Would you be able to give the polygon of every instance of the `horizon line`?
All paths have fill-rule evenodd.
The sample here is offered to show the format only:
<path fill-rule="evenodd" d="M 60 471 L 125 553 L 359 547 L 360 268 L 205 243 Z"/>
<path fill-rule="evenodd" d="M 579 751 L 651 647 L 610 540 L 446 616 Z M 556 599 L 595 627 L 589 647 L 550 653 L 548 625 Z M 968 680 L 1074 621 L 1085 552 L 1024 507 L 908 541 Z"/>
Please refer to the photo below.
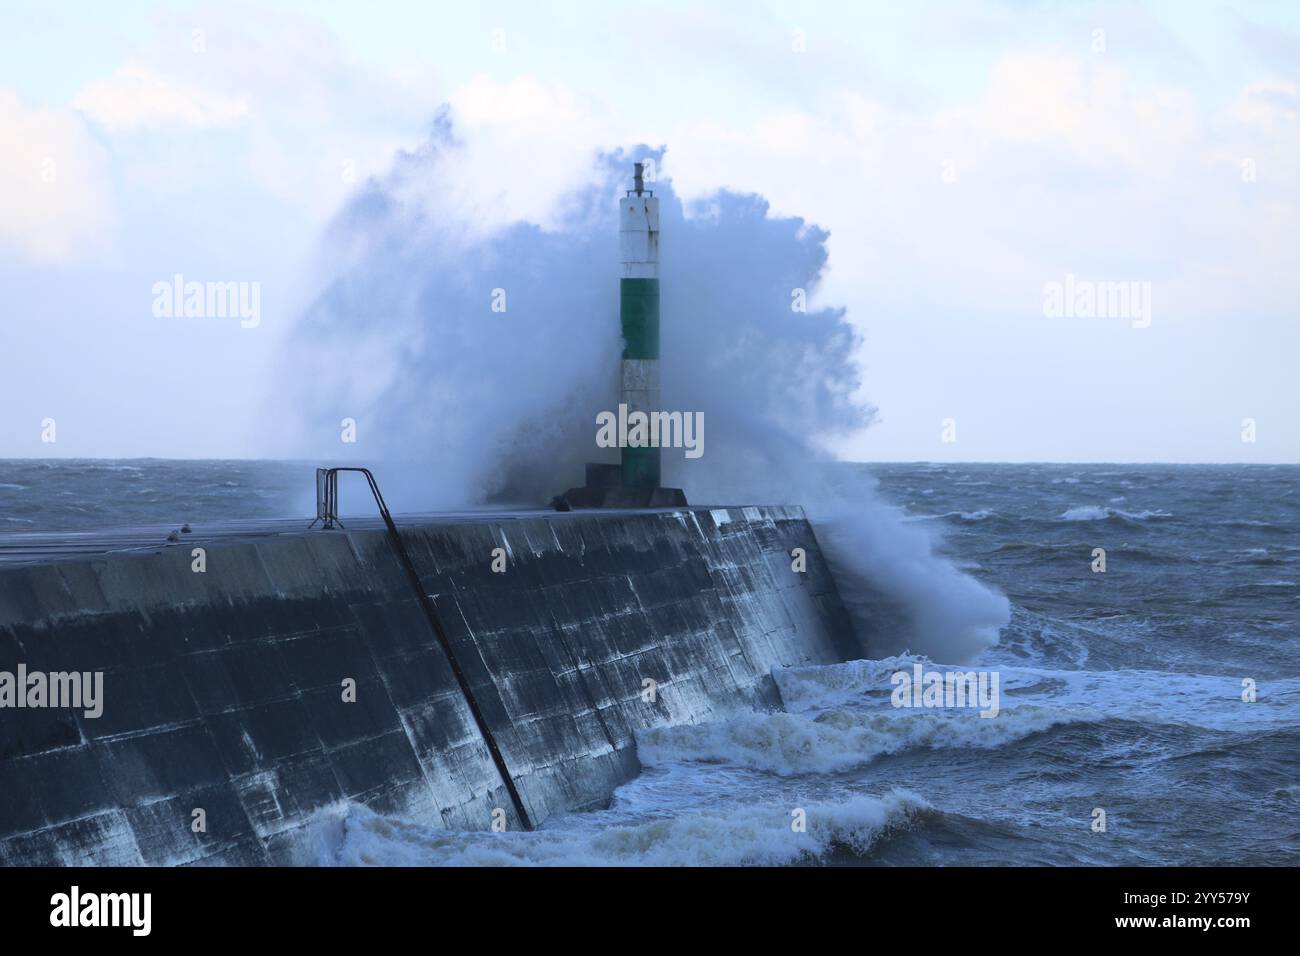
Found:
<path fill-rule="evenodd" d="M 810 464 L 851 465 L 942 465 L 965 466 L 994 465 L 1055 465 L 1066 466 L 1099 465 L 1149 466 L 1159 465 L 1176 466 L 1298 466 L 1300 462 L 1292 460 L 1220 461 L 1193 460 L 1041 459 L 975 459 L 947 460 L 898 458 L 894 459 L 810 459 Z M 63 462 L 82 461 L 125 462 L 148 461 L 185 462 L 257 462 L 330 465 L 341 462 L 356 463 L 368 460 L 356 458 L 320 458 L 227 456 L 205 457 L 155 455 L 107 456 L 51 455 L 47 456 L 0 456 L 0 462 Z M 369 459 L 375 465 L 420 463 L 437 460 L 435 455 L 429 458 Z"/>

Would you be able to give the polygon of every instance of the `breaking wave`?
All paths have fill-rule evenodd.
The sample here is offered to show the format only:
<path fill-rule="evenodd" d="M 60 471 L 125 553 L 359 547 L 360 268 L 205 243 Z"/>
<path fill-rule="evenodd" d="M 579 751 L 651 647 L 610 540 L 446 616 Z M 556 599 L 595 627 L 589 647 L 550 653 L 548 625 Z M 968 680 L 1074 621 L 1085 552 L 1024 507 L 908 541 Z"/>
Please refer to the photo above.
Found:
<path fill-rule="evenodd" d="M 740 714 L 701 724 L 652 728 L 637 734 L 637 753 L 644 766 L 659 767 L 685 761 L 728 764 L 783 776 L 836 773 L 868 764 L 879 757 L 919 749 L 995 749 L 1060 725 L 1122 721 L 1143 726 L 1164 725 L 1233 733 L 1253 733 L 1297 725 L 1300 720 L 1300 678 L 1276 681 L 1261 689 L 1256 702 L 1242 702 L 1239 678 L 1149 671 L 1070 671 L 1031 667 L 995 668 L 1000 680 L 1000 706 L 996 716 L 982 717 L 977 708 L 895 708 L 890 701 L 892 675 L 919 663 L 928 670 L 951 670 L 913 655 L 827 666 L 773 669 L 787 712 Z"/>
<path fill-rule="evenodd" d="M 792 828 L 792 804 L 767 804 L 734 807 L 726 812 L 688 814 L 629 825 L 582 829 L 546 828 L 531 832 L 463 832 L 430 828 L 380 815 L 358 804 L 325 813 L 315 822 L 312 840 L 318 865 L 335 866 L 697 866 L 788 865 L 815 863 L 843 851 L 864 858 L 879 839 L 893 830 L 906 828 L 933 808 L 916 794 L 898 788 L 880 796 L 859 795 L 842 800 L 804 804 L 806 830 Z"/>
<path fill-rule="evenodd" d="M 834 773 L 865 765 L 878 757 L 920 748 L 937 749 L 956 747 L 992 749 L 1066 722 L 1084 722 L 1092 718 L 1087 713 L 1063 711 L 1052 707 L 1025 706 L 995 718 L 982 718 L 974 711 L 892 709 L 867 711 L 844 708 L 826 710 L 813 717 L 790 713 L 749 714 L 704 724 L 657 728 L 637 734 L 637 753 L 643 765 L 652 767 L 680 761 L 722 762 L 784 776 Z"/>
<path fill-rule="evenodd" d="M 1117 518 L 1134 521 L 1174 517 L 1168 512 L 1157 510 L 1146 510 L 1139 512 L 1130 512 L 1104 506 L 1089 505 L 1069 508 L 1059 516 L 1060 520 L 1067 521 L 1084 521 L 1103 520 Z"/>

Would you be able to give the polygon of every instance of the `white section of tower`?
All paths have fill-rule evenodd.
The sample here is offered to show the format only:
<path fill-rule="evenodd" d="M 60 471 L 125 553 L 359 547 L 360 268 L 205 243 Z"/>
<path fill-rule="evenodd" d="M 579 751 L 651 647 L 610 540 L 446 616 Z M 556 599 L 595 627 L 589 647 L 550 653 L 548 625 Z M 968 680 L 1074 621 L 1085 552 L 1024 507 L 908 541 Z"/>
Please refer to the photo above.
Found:
<path fill-rule="evenodd" d="M 620 244 L 622 268 L 622 276 L 626 278 L 658 278 L 660 216 L 658 198 L 647 194 L 634 194 L 620 199 Z"/>

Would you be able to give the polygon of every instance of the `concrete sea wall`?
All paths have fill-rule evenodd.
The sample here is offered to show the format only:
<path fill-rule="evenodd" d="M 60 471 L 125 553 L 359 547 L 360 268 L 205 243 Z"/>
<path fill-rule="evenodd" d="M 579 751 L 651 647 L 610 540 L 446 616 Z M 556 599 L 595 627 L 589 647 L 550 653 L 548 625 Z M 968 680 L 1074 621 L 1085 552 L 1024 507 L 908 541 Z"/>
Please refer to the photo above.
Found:
<path fill-rule="evenodd" d="M 200 538 L 157 553 L 0 567 L 0 672 L 103 672 L 102 716 L 89 718 L 81 709 L 0 706 L 0 864 L 250 864 L 308 862 L 305 829 L 319 810 L 353 800 L 385 813 L 457 829 L 487 829 L 499 807 L 512 829 L 522 824 L 440 642 L 386 532 L 334 530 L 206 542 Z M 404 523 L 400 535 L 532 824 L 560 812 L 600 806 L 638 770 L 633 734 L 655 724 L 701 722 L 733 708 L 779 706 L 772 666 L 843 660 L 857 653 L 852 630 L 808 523 L 798 507 L 744 508 L 621 514 L 577 513 L 499 521 Z M 206 571 L 192 570 L 191 545 L 206 548 Z M 807 572 L 792 571 L 790 552 L 806 549 Z M 505 572 L 492 570 L 497 548 L 504 550 Z"/>

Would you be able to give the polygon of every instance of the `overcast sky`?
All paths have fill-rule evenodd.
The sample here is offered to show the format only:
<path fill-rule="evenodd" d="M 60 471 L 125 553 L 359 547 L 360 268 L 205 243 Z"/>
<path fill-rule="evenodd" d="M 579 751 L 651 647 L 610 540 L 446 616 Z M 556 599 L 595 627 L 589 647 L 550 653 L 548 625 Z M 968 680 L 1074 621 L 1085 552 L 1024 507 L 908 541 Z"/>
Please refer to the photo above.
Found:
<path fill-rule="evenodd" d="M 0 456 L 270 457 L 267 397 L 276 352 L 311 294 L 322 226 L 366 177 L 388 170 L 396 150 L 419 146 L 443 105 L 469 159 L 449 189 L 490 228 L 516 220 L 554 222 L 554 198 L 589 173 L 595 151 L 643 143 L 667 146 L 664 173 L 688 199 L 723 187 L 765 195 L 776 214 L 800 216 L 829 230 L 830 271 L 813 304 L 843 305 L 862 335 L 863 388 L 880 421 L 840 446 L 843 456 L 865 460 L 1300 461 L 1300 119 L 1300 4 L 1292 3 L 776 3 L 497 3 L 9 3 L 0 18 Z M 187 280 L 260 283 L 260 324 L 244 329 L 237 318 L 183 322 L 154 315 L 154 284 L 181 273 Z M 1129 281 L 1150 290 L 1149 315 L 1086 318 L 1045 315 L 1045 285 Z M 57 442 L 41 442 L 44 420 L 57 422 Z"/>

